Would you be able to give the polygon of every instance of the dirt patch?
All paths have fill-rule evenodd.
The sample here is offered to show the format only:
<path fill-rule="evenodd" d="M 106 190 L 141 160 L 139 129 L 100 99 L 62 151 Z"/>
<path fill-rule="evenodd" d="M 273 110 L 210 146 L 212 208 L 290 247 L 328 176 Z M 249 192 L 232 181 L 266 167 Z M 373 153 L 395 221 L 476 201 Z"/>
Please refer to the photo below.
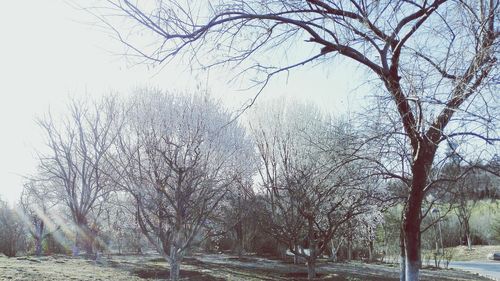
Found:
<path fill-rule="evenodd" d="M 227 259 L 229 260 L 233 260 L 243 262 L 254 262 L 255 260 L 255 259 L 247 257 L 231 257 Z"/>
<path fill-rule="evenodd" d="M 145 269 L 138 269 L 133 271 L 133 274 L 141 278 L 146 279 L 167 279 L 170 273 L 168 269 L 152 268 Z M 221 278 L 214 277 L 205 273 L 197 271 L 193 271 L 181 270 L 180 275 L 181 280 L 200 281 L 225 281 L 225 279 Z"/>
<path fill-rule="evenodd" d="M 391 280 L 397 281 L 397 279 L 393 279 L 385 277 L 363 277 L 350 275 L 330 273 L 329 274 L 325 273 L 319 273 L 313 280 L 322 281 L 367 281 L 365 280 L 374 281 L 393 281 Z M 285 280 L 296 281 L 305 281 L 309 280 L 306 272 L 294 272 L 281 275 Z"/>
<path fill-rule="evenodd" d="M 152 258 L 154 259 L 149 259 L 150 262 L 165 262 L 165 259 L 163 258 Z"/>
<path fill-rule="evenodd" d="M 308 274 L 307 272 L 292 272 L 288 273 L 282 274 L 283 277 L 289 278 L 289 280 L 307 280 Z M 326 274 L 317 273 L 316 275 L 316 279 L 322 279 L 325 275 Z"/>

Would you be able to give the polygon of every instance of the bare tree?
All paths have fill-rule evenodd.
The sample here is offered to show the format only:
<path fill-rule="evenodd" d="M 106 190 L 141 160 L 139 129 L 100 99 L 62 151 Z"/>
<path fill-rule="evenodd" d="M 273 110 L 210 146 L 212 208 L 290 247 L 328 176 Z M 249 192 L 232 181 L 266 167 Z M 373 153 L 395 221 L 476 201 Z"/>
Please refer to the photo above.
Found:
<path fill-rule="evenodd" d="M 0 253 L 2 253 L 9 257 L 14 257 L 19 249 L 24 249 L 25 237 L 25 230 L 24 225 L 22 219 L 19 214 L 15 209 L 8 206 L 7 202 L 5 202 L 0 199 Z"/>
<path fill-rule="evenodd" d="M 133 197 L 135 203 L 137 220 L 144 234 L 156 249 L 170 263 L 170 280 L 179 280 L 180 264 L 187 251 L 209 236 L 215 234 L 211 218 L 217 211 L 220 203 L 251 160 L 252 147 L 245 135 L 245 131 L 236 123 L 229 123 L 231 116 L 218 104 L 208 96 L 196 95 L 176 95 L 147 90 L 135 96 L 132 101 L 126 124 L 121 133 L 117 143 L 114 164 L 118 178 L 117 183 Z"/>
<path fill-rule="evenodd" d="M 119 254 L 130 253 L 140 254 L 142 253 L 145 240 L 140 227 L 137 222 L 135 214 L 136 210 L 134 200 L 129 196 L 123 192 L 115 192 L 111 198 L 107 200 L 104 210 L 104 215 L 102 219 L 103 223 L 102 224 L 105 228 L 103 232 L 109 238 L 108 248 L 113 248 L 117 249 Z"/>
<path fill-rule="evenodd" d="M 238 255 L 241 259 L 244 253 L 244 252 L 250 249 L 252 241 L 255 237 L 257 231 L 259 231 L 257 227 L 257 220 L 255 214 L 256 202 L 255 204 L 256 196 L 253 187 L 253 182 L 251 178 L 245 179 L 237 178 L 235 182 L 235 188 L 231 189 L 221 205 L 220 219 L 222 220 L 223 227 L 226 237 L 232 238 L 233 243 L 232 248 Z"/>
<path fill-rule="evenodd" d="M 318 0 L 294 1 L 200 1 L 196 2 L 177 0 L 148 3 L 124 0 L 105 0 L 107 10 L 93 10 L 138 57 L 155 62 L 167 62 L 177 54 L 192 54 L 191 62 L 207 66 L 230 64 L 238 66 L 264 86 L 273 75 L 313 62 L 329 62 L 337 56 L 343 56 L 366 68 L 385 90 L 398 114 L 406 136 L 406 143 L 411 149 L 411 176 L 403 223 L 406 262 L 404 279 L 411 281 L 418 280 L 420 263 L 420 239 L 421 209 L 428 185 L 427 181 L 439 144 L 449 138 L 460 136 L 476 137 L 488 143 L 498 140 L 498 101 L 492 97 L 498 92 L 498 67 L 497 58 L 500 33 L 497 26 L 500 2 L 496 0 L 469 1 L 465 0 L 403 1 L 340 1 Z M 142 44 L 135 40 L 130 29 L 120 29 L 114 20 L 117 15 L 130 20 L 131 30 L 149 30 L 152 40 Z M 283 60 L 267 60 L 270 52 L 279 59 L 282 54 Z M 311 52 L 292 52 L 303 47 Z"/>
<path fill-rule="evenodd" d="M 115 98 L 107 98 L 95 103 L 72 100 L 68 106 L 69 112 L 61 118 L 56 118 L 50 113 L 37 121 L 45 134 L 47 147 L 46 152 L 39 154 L 40 181 L 46 181 L 54 188 L 54 192 L 62 204 L 68 209 L 76 229 L 74 254 L 78 256 L 79 248 L 83 245 L 88 255 L 93 253 L 92 245 L 96 234 L 91 230 L 90 215 L 98 216 L 100 212 L 99 206 L 103 197 L 109 193 L 112 187 L 106 172 L 106 155 L 116 136 L 115 103 Z"/>
<path fill-rule="evenodd" d="M 356 161 L 354 139 L 347 123 L 340 121 L 330 121 L 320 114 L 314 107 L 297 105 L 286 107 L 282 111 L 265 109 L 266 117 L 262 118 L 252 126 L 261 161 L 260 173 L 265 194 L 268 202 L 266 212 L 268 218 L 263 222 L 267 227 L 267 231 L 279 241 L 287 246 L 290 252 L 307 260 L 308 278 L 316 278 L 316 260 L 329 247 L 332 240 L 340 229 L 356 217 L 370 209 L 370 199 L 376 187 L 366 177 L 362 177 L 361 166 Z M 306 252 L 303 248 L 304 244 L 309 248 Z"/>
<path fill-rule="evenodd" d="M 51 210 L 58 202 L 54 197 L 53 188 L 46 186 L 47 182 L 43 182 L 32 179 L 25 183 L 23 189 L 20 200 L 20 206 L 26 219 L 31 222 L 28 229 L 35 243 L 35 255 L 39 257 L 42 253 L 42 247 L 44 239 L 60 228 L 54 224 L 50 214 Z"/>

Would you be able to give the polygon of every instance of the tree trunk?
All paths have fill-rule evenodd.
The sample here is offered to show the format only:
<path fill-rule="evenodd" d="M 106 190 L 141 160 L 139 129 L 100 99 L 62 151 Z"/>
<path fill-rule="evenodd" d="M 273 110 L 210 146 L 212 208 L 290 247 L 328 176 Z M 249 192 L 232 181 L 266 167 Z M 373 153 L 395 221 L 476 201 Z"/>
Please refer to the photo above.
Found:
<path fill-rule="evenodd" d="M 421 264 L 421 235 L 420 231 L 421 221 L 421 211 L 422 203 L 425 193 L 424 191 L 427 184 L 427 178 L 434 158 L 435 148 L 434 144 L 430 143 L 420 142 L 418 151 L 416 153 L 415 160 L 412 166 L 412 173 L 413 177 L 411 187 L 404 211 L 403 224 L 406 256 L 405 254 L 405 281 L 419 281 L 419 271 Z"/>
<path fill-rule="evenodd" d="M 75 234 L 75 239 L 74 244 L 72 248 L 72 256 L 79 256 L 79 245 L 81 244 L 80 239 L 81 241 L 80 235 L 81 237 L 78 227 L 77 228 Z"/>
<path fill-rule="evenodd" d="M 402 228 L 400 231 L 400 281 L 406 281 L 406 277 L 405 273 L 406 269 L 406 262 L 405 264 L 406 256 L 405 246 L 404 237 L 404 232 Z"/>
<path fill-rule="evenodd" d="M 36 237 L 35 240 L 35 255 L 37 256 L 41 256 L 42 252 L 42 242 L 41 237 Z"/>
<path fill-rule="evenodd" d="M 421 218 L 420 214 L 421 210 L 421 192 L 413 192 L 413 189 L 409 197 L 409 201 L 405 213 L 404 226 L 405 248 L 406 255 L 405 256 L 405 264 L 406 268 L 405 273 L 406 281 L 419 281 L 419 272 L 421 257 L 420 247 L 421 245 L 421 239 L 420 232 Z"/>
<path fill-rule="evenodd" d="M 241 259 L 243 255 L 244 247 L 243 226 L 243 224 L 240 217 L 239 220 L 235 227 L 236 237 L 237 242 L 236 249 L 239 259 Z"/>
<path fill-rule="evenodd" d="M 83 243 L 83 247 L 85 251 L 88 258 L 90 258 L 94 256 L 94 247 L 93 249 L 94 242 L 96 235 L 96 233 L 85 224 L 85 225 L 80 226 L 84 234 L 82 241 Z"/>
<path fill-rule="evenodd" d="M 316 278 L 315 260 L 316 259 L 310 256 L 308 259 L 307 265 L 308 275 L 308 279 L 310 280 Z"/>
<path fill-rule="evenodd" d="M 371 262 L 374 260 L 373 257 L 374 244 L 372 240 L 370 240 L 368 245 L 368 249 L 369 253 L 368 261 Z"/>
<path fill-rule="evenodd" d="M 37 226 L 36 228 L 35 241 L 35 255 L 37 256 L 41 256 L 42 252 L 43 233 L 44 231 L 44 223 L 41 219 L 40 222 Z"/>
<path fill-rule="evenodd" d="M 347 260 L 350 261 L 352 260 L 352 230 L 350 220 L 348 223 L 347 246 Z"/>
<path fill-rule="evenodd" d="M 72 251 L 73 256 L 77 256 L 80 254 L 80 250 L 83 249 L 87 251 L 89 250 L 88 247 L 89 233 L 87 225 L 87 221 L 85 217 L 82 215 L 77 215 L 75 221 L 76 225 L 75 236 L 75 240 L 74 245 Z M 88 251 L 86 254 L 89 255 Z"/>
<path fill-rule="evenodd" d="M 314 222 L 312 218 L 308 218 L 308 229 L 309 255 L 307 259 L 308 277 L 308 279 L 312 279 L 316 278 L 315 261 L 316 263 L 316 248 L 317 248 L 314 230 Z"/>
<path fill-rule="evenodd" d="M 336 262 L 337 260 L 338 249 L 339 249 L 341 245 L 343 240 L 340 241 L 338 246 L 336 248 L 334 244 L 333 239 L 329 242 L 331 243 L 331 258 L 330 258 L 332 262 Z"/>
<path fill-rule="evenodd" d="M 464 220 L 464 225 L 465 231 L 467 242 L 467 244 L 468 250 L 472 250 L 472 241 L 471 237 L 470 228 L 468 221 L 469 220 Z"/>
<path fill-rule="evenodd" d="M 169 258 L 170 266 L 170 279 L 171 281 L 175 281 L 179 280 L 180 274 L 180 266 L 182 259 L 182 254 L 180 253 L 178 248 L 175 243 L 178 241 L 177 239 L 174 239 L 175 242 L 170 246 L 170 254 Z"/>
<path fill-rule="evenodd" d="M 299 257 L 298 255 L 294 253 L 294 264 L 298 264 L 299 262 Z M 295 241 L 294 247 L 294 251 L 297 252 L 299 251 L 299 249 L 297 244 Z"/>
<path fill-rule="evenodd" d="M 352 242 L 350 236 L 349 236 L 347 240 L 347 260 L 350 261 L 352 260 Z"/>
<path fill-rule="evenodd" d="M 171 281 L 175 281 L 179 280 L 180 272 L 180 261 L 178 257 L 174 256 L 173 259 L 171 256 L 170 263 L 170 279 Z"/>

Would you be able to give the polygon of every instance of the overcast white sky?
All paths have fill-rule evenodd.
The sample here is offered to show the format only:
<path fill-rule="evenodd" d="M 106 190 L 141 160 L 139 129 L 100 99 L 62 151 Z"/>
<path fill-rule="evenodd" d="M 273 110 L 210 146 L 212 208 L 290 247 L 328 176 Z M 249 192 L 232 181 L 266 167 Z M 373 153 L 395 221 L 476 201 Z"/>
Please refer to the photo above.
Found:
<path fill-rule="evenodd" d="M 3 2 L 0 11 L 0 34 L 1 38 L 0 51 L 0 126 L 2 133 L 0 139 L 0 197 L 11 202 L 16 202 L 22 187 L 22 176 L 31 173 L 35 166 L 34 150 L 43 146 L 41 132 L 35 124 L 35 118 L 48 110 L 50 105 L 52 111 L 60 109 L 69 95 L 88 95 L 99 96 L 112 91 L 127 94 L 136 87 L 153 86 L 169 89 L 185 90 L 194 88 L 194 81 L 206 81 L 207 73 L 189 73 L 185 66 L 167 65 L 158 75 L 158 70 L 149 68 L 145 65 L 132 65 L 120 54 L 124 47 L 102 31 L 87 23 L 94 21 L 90 15 L 72 7 L 62 0 L 16 0 Z M 353 93 L 362 79 L 358 79 L 352 68 L 337 64 L 335 68 L 318 67 L 312 70 L 308 68 L 295 72 L 287 79 L 278 79 L 267 88 L 258 102 L 271 98 L 284 96 L 302 100 L 312 100 L 325 109 L 340 112 L 354 106 L 361 96 Z M 251 93 L 241 94 L 233 85 L 227 85 L 223 78 L 229 76 L 220 69 L 220 73 L 211 71 L 207 85 L 213 94 L 222 99 L 229 106 L 235 109 L 244 101 L 251 97 Z"/>

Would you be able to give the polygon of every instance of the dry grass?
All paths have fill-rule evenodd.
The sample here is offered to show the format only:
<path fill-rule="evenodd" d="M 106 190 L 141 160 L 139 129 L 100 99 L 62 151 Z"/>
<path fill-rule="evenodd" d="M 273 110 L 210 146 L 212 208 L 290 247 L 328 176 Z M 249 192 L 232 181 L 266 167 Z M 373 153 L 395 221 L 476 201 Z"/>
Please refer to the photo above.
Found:
<path fill-rule="evenodd" d="M 3 256 L 0 259 L 0 280 L 41 280 L 45 281 L 80 280 L 84 281 L 91 280 L 100 280 L 105 281 L 109 280 L 120 281 L 135 281 L 144 280 L 131 275 L 127 272 L 115 268 L 98 266 L 95 262 L 65 257 L 20 258 L 7 258 Z"/>
<path fill-rule="evenodd" d="M 457 261 L 483 261 L 487 260 L 488 254 L 495 252 L 500 252 L 500 245 L 488 246 L 484 246 L 478 245 L 472 247 L 472 250 L 470 250 L 465 246 L 459 246 L 451 248 L 453 252 L 453 256 L 452 260 Z"/>
<path fill-rule="evenodd" d="M 0 280 L 49 280 L 58 281 L 77 280 L 136 281 L 148 279 L 163 280 L 168 276 L 168 264 L 155 256 L 115 256 L 110 259 L 104 258 L 100 262 L 63 256 L 35 258 L 29 257 L 9 258 L 0 255 Z M 255 257 L 248 257 L 241 261 L 232 256 L 224 255 L 201 255 L 194 258 L 185 259 L 181 268 L 181 276 L 184 280 L 207 281 L 221 281 L 225 280 L 238 281 L 256 281 L 260 280 L 275 281 L 306 280 L 306 265 L 296 265 Z M 398 268 L 384 265 L 357 263 L 321 263 L 318 267 L 319 278 L 315 280 L 323 281 L 398 281 Z M 422 281 L 468 281 L 489 280 L 469 273 L 455 270 L 422 270 Z"/>

